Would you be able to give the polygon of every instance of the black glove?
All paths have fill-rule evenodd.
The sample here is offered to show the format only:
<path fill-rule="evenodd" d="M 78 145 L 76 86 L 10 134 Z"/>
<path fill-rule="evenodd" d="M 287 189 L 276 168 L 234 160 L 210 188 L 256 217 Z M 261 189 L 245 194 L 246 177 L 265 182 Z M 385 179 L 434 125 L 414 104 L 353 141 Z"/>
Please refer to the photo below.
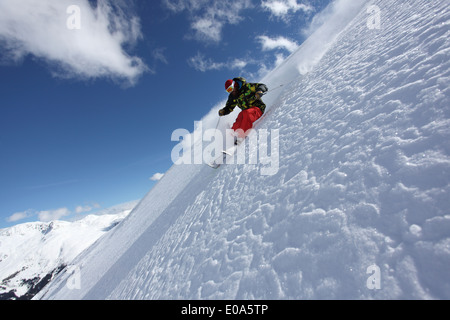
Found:
<path fill-rule="evenodd" d="M 256 100 L 257 98 L 259 101 L 264 94 L 262 91 L 259 91 L 255 93 Z"/>

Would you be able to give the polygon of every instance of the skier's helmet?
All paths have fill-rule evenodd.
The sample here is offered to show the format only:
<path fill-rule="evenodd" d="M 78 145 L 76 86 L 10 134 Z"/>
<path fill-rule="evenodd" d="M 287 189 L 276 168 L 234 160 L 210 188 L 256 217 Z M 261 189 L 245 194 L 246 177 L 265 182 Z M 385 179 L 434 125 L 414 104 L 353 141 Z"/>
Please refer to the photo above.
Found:
<path fill-rule="evenodd" d="M 235 88 L 236 86 L 239 91 L 241 89 L 243 85 L 243 81 L 241 80 L 235 79 L 234 84 Z"/>
<path fill-rule="evenodd" d="M 242 88 L 246 83 L 246 79 L 242 77 L 238 77 L 233 79 L 234 83 L 234 85 L 238 90 L 242 89 Z"/>
<path fill-rule="evenodd" d="M 231 80 L 227 80 L 225 84 L 225 88 L 228 93 L 231 93 L 234 89 L 234 84 L 235 84 L 233 80 L 229 79 Z"/>

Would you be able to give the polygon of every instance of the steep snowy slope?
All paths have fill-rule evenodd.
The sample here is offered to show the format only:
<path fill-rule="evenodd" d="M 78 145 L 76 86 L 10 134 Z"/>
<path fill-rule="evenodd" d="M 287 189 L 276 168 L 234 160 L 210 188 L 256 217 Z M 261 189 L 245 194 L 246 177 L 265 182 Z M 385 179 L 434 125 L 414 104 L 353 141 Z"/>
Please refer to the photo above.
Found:
<path fill-rule="evenodd" d="M 73 222 L 61 221 L 55 221 L 47 223 L 41 222 L 26 223 L 0 230 L 0 299 L 29 299 L 41 289 L 55 274 L 59 272 L 79 254 L 106 233 L 113 228 L 129 214 L 132 208 L 137 203 L 130 203 L 114 209 L 115 213 L 99 215 L 90 215 L 78 221 Z"/>
<path fill-rule="evenodd" d="M 150 192 L 124 222 L 74 262 L 80 271 L 81 287 L 73 291 L 66 285 L 72 275 L 62 272 L 39 297 L 43 299 L 370 299 L 450 299 L 450 185 L 450 33 L 449 29 L 450 13 L 445 1 L 342 1 L 338 2 L 325 24 L 295 53 L 263 80 L 273 88 L 286 85 L 263 98 L 269 106 L 268 115 L 259 123 L 258 130 L 279 130 L 279 168 L 273 176 L 260 174 L 266 164 L 226 165 L 215 171 L 203 165 L 175 165 Z"/>

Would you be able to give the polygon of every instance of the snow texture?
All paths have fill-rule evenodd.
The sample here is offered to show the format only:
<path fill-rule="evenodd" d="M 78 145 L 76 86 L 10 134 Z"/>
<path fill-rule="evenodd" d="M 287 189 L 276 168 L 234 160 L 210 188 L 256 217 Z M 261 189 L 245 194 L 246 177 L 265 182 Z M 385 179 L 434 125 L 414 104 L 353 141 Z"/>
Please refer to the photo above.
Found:
<path fill-rule="evenodd" d="M 226 165 L 215 171 L 204 165 L 174 165 L 123 222 L 73 262 L 80 268 L 81 287 L 75 291 L 65 285 L 71 275 L 63 272 L 38 296 L 42 299 L 450 299 L 450 45 L 450 15 L 447 1 L 348 1 L 340 0 L 328 9 L 325 23 L 294 53 L 262 81 L 275 90 L 263 97 L 268 106 L 267 116 L 258 124 L 258 129 L 279 129 L 280 168 L 275 175 L 261 175 L 263 164 Z M 368 21 L 372 17 L 371 4 L 380 9 L 380 28 L 369 28 Z M 217 122 L 213 111 L 203 119 L 214 129 Z"/>

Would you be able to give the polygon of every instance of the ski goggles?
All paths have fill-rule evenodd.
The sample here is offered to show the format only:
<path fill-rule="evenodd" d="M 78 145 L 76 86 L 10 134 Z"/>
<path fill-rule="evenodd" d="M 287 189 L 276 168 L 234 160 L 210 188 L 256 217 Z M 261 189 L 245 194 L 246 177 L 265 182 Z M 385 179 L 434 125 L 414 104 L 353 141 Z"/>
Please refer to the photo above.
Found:
<path fill-rule="evenodd" d="M 234 90 L 234 87 L 235 83 L 233 80 L 233 83 L 227 88 L 226 89 L 227 92 L 230 93 Z"/>

